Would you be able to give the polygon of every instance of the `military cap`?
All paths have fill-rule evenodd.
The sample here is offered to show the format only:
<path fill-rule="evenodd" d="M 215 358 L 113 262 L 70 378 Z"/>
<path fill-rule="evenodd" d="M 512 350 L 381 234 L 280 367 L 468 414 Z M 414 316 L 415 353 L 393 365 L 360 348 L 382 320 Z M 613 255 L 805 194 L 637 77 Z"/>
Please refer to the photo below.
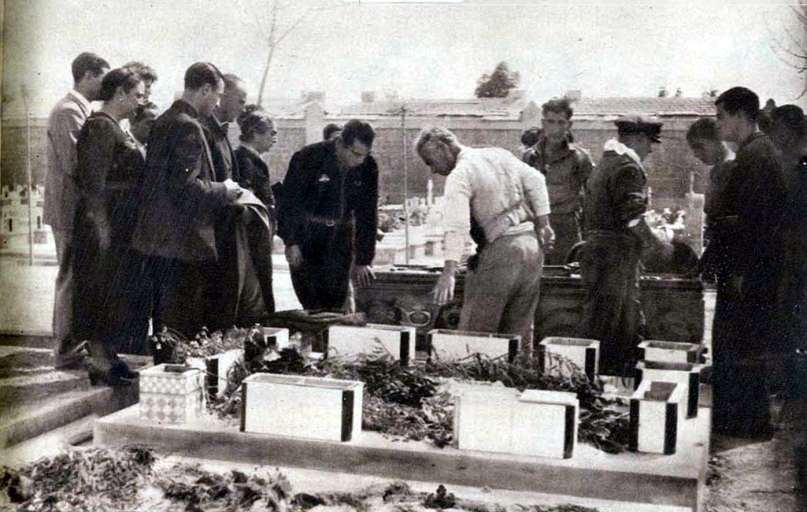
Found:
<path fill-rule="evenodd" d="M 653 142 L 660 143 L 661 141 L 659 136 L 663 124 L 657 118 L 639 115 L 626 115 L 618 118 L 614 122 L 621 134 L 637 133 L 647 135 Z"/>

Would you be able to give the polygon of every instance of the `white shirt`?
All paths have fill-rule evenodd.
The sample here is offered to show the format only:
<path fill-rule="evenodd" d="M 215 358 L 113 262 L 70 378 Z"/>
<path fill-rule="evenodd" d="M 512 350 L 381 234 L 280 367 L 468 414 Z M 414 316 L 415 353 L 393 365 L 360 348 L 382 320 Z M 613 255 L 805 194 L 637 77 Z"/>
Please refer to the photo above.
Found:
<path fill-rule="evenodd" d="M 530 211 L 530 220 L 550 213 L 550 204 L 544 176 L 506 150 L 499 148 L 473 148 L 463 147 L 458 155 L 456 166 L 446 179 L 443 203 L 443 230 L 445 234 L 444 250 L 445 260 L 459 261 L 469 232 L 471 212 L 476 220 L 483 226 L 505 213 L 515 210 L 521 205 Z M 513 234 L 534 229 L 532 222 L 520 223 L 518 213 L 513 212 L 513 225 L 504 234 Z"/>

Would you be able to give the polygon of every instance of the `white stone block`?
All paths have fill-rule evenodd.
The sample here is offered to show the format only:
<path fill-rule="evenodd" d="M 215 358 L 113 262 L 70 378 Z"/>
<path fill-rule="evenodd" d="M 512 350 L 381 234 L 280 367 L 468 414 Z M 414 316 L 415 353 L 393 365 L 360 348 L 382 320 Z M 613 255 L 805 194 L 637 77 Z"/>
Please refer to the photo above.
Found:
<path fill-rule="evenodd" d="M 203 401 L 202 390 L 203 373 L 198 369 L 183 365 L 167 364 L 162 364 L 141 371 L 139 379 L 139 404 L 140 418 L 147 421 L 154 421 L 164 424 L 182 424 L 200 415 Z"/>
<path fill-rule="evenodd" d="M 665 363 L 650 361 L 641 361 L 636 365 L 635 388 L 639 386 L 643 380 L 666 382 L 680 383 L 684 388 L 686 404 L 686 418 L 692 418 L 697 417 L 699 396 L 700 373 L 704 367 L 704 365 L 684 363 Z"/>
<path fill-rule="evenodd" d="M 264 339 L 265 347 L 271 349 L 280 350 L 289 346 L 290 344 L 289 330 L 285 328 L 267 327 L 265 326 L 261 328 L 262 330 Z"/>
<path fill-rule="evenodd" d="M 576 366 L 592 380 L 598 375 L 600 342 L 592 339 L 562 337 L 546 337 L 539 343 L 543 353 L 540 359 L 544 373 L 566 377 L 571 377 L 572 370 L 567 363 L 553 356 L 560 356 L 568 360 Z"/>
<path fill-rule="evenodd" d="M 520 396 L 513 419 L 512 441 L 512 452 L 522 454 L 563 459 L 572 458 L 576 445 L 579 411 L 579 402 L 575 393 L 539 390 L 525 390 Z"/>
<path fill-rule="evenodd" d="M 411 327 L 377 324 L 368 324 L 364 326 L 357 326 L 335 325 L 329 327 L 325 334 L 325 340 L 328 357 L 354 357 L 361 354 L 372 354 L 381 351 L 400 361 L 403 366 L 414 363 L 415 357 L 416 329 Z"/>
<path fill-rule="evenodd" d="M 435 329 L 428 332 L 429 354 L 438 360 L 446 361 L 463 359 L 477 353 L 485 355 L 491 358 L 505 357 L 507 361 L 512 362 L 520 350 L 521 339 L 519 335 L 489 333 Z"/>
<path fill-rule="evenodd" d="M 670 455 L 676 452 L 679 425 L 683 419 L 686 408 L 685 386 L 672 382 L 658 382 L 644 379 L 632 396 L 630 402 L 630 419 L 631 437 L 629 446 L 632 451 Z"/>
<path fill-rule="evenodd" d="M 685 363 L 696 364 L 701 362 L 701 357 L 703 350 L 703 346 L 697 344 L 678 342 L 655 340 L 647 340 L 639 343 L 639 359 L 646 361 L 677 363 Z"/>
<path fill-rule="evenodd" d="M 511 453 L 512 445 L 512 435 L 514 410 L 517 403 L 518 393 L 516 389 L 510 388 L 487 386 L 473 386 L 461 390 L 455 398 L 454 423 L 454 435 L 459 449 L 506 453 Z"/>
<path fill-rule="evenodd" d="M 455 397 L 454 435 L 459 449 L 558 458 L 571 458 L 576 444 L 579 403 L 574 393 L 530 390 L 520 394 L 516 389 L 493 386 L 471 386 L 459 389 Z"/>
<path fill-rule="evenodd" d="M 243 381 L 241 430 L 247 432 L 345 442 L 355 438 L 361 431 L 362 418 L 363 382 L 275 374 L 255 373 Z"/>

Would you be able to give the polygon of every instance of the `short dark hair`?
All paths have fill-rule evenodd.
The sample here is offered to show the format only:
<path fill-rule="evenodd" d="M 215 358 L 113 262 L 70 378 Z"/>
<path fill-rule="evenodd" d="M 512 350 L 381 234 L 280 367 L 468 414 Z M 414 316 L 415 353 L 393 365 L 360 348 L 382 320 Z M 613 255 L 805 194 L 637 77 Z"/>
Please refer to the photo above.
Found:
<path fill-rule="evenodd" d="M 71 67 L 73 79 L 75 84 L 79 83 L 87 72 L 92 72 L 95 77 L 102 73 L 104 69 L 109 69 L 110 65 L 107 61 L 96 54 L 89 52 L 83 52 L 73 60 Z"/>
<path fill-rule="evenodd" d="M 222 74 L 225 88 L 225 91 L 229 91 L 237 87 L 239 83 L 243 83 L 243 80 L 238 76 L 234 74 L 228 73 L 223 75 Z"/>
<path fill-rule="evenodd" d="M 131 68 L 136 72 L 142 77 L 144 81 L 156 82 L 158 80 L 158 76 L 155 70 L 150 66 L 142 62 L 138 61 L 131 61 L 131 62 L 124 64 L 123 68 Z"/>
<path fill-rule="evenodd" d="M 696 140 L 722 141 L 717 121 L 713 118 L 705 118 L 705 117 L 697 120 L 690 126 L 686 134 L 687 143 L 691 143 Z"/>
<path fill-rule="evenodd" d="M 333 133 L 338 131 L 342 131 L 342 127 L 334 123 L 330 123 L 324 127 L 323 132 L 323 140 L 328 140 Z"/>
<path fill-rule="evenodd" d="M 777 107 L 771 112 L 770 117 L 772 125 L 776 125 L 784 127 L 798 137 L 803 138 L 807 133 L 807 121 L 805 118 L 804 112 L 800 107 L 790 104 Z"/>
<path fill-rule="evenodd" d="M 249 142 L 255 135 L 265 133 L 275 125 L 269 114 L 258 105 L 252 104 L 246 106 L 243 112 L 237 116 L 237 121 L 240 131 L 239 139 L 243 142 Z"/>
<path fill-rule="evenodd" d="M 715 102 L 716 107 L 722 105 L 723 109 L 728 113 L 734 115 L 740 112 L 744 112 L 751 121 L 756 121 L 759 115 L 760 104 L 758 95 L 749 89 L 742 87 L 735 87 L 727 90 L 718 96 Z"/>
<path fill-rule="evenodd" d="M 343 126 L 341 137 L 343 142 L 346 146 L 350 146 L 356 140 L 369 147 L 372 145 L 376 134 L 374 128 L 368 122 L 356 119 L 351 119 Z"/>
<path fill-rule="evenodd" d="M 571 101 L 567 98 L 555 98 L 551 99 L 542 105 L 542 114 L 545 115 L 549 112 L 556 112 L 564 114 L 568 121 L 573 115 L 573 109 L 571 105 Z"/>
<path fill-rule="evenodd" d="M 184 87 L 188 90 L 197 90 L 207 84 L 215 88 L 225 80 L 224 76 L 216 66 L 208 62 L 198 62 L 191 65 L 186 71 L 184 78 Z"/>
<path fill-rule="evenodd" d="M 116 68 L 105 75 L 102 81 L 100 91 L 97 99 L 101 101 L 108 101 L 114 98 L 115 93 L 119 87 L 123 88 L 124 92 L 130 92 L 137 84 L 142 82 L 142 77 L 131 68 Z"/>
<path fill-rule="evenodd" d="M 159 107 L 154 103 L 149 101 L 144 104 L 139 105 L 136 110 L 131 122 L 134 123 L 142 122 L 145 118 L 145 113 L 149 111 L 159 111 Z"/>
<path fill-rule="evenodd" d="M 532 147 L 537 143 L 540 138 L 542 130 L 535 126 L 533 126 L 524 131 L 521 136 L 520 141 L 523 146 L 528 147 Z"/>

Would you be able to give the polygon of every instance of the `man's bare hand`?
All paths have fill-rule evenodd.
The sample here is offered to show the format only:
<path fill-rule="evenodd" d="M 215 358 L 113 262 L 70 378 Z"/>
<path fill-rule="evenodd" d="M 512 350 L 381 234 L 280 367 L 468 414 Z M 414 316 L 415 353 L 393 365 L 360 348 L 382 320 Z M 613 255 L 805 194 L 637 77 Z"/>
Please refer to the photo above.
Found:
<path fill-rule="evenodd" d="M 435 305 L 443 305 L 453 300 L 454 296 L 455 282 L 455 277 L 453 273 L 447 273 L 443 272 L 440 276 L 436 285 L 432 292 L 432 298 Z"/>
<path fill-rule="evenodd" d="M 290 245 L 285 248 L 285 256 L 287 261 L 290 266 L 296 268 L 300 266 L 303 261 L 303 257 L 300 249 L 298 245 Z"/>
<path fill-rule="evenodd" d="M 555 238 L 555 234 L 553 230 L 550 225 L 546 225 L 540 229 L 539 235 L 541 246 L 544 250 L 546 252 L 552 251 L 554 248 Z"/>
<path fill-rule="evenodd" d="M 371 268 L 367 265 L 354 265 L 351 270 L 352 274 L 353 281 L 360 287 L 366 287 L 370 285 L 375 278 L 375 276 Z"/>

